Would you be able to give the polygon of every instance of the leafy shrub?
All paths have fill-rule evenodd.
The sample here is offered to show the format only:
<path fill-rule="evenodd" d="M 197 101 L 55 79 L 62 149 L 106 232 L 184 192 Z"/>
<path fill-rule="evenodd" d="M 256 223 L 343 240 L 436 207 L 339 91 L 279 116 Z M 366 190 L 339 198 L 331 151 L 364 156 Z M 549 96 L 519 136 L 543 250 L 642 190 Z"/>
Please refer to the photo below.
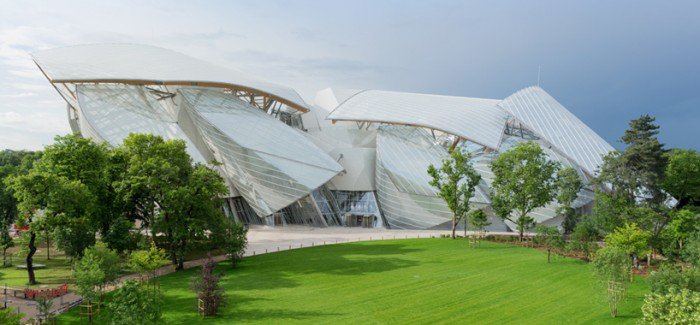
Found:
<path fill-rule="evenodd" d="M 5 309 L 0 309 L 0 324 L 17 325 L 19 325 L 23 314 L 18 314 L 15 308 L 9 308 Z"/>
<path fill-rule="evenodd" d="M 653 293 L 646 296 L 642 307 L 643 317 L 643 322 L 651 324 L 696 324 L 700 323 L 700 293 L 685 289 L 679 290 L 675 288 L 671 288 L 668 293 Z"/>
<path fill-rule="evenodd" d="M 112 324 L 142 324 L 148 321 L 154 323 L 161 319 L 161 308 L 159 308 L 162 303 L 162 298 L 159 291 L 149 290 L 135 281 L 126 281 L 121 288 L 115 291 L 111 299 L 106 306 L 111 312 L 111 320 Z"/>
<path fill-rule="evenodd" d="M 597 242 L 599 235 L 598 230 L 596 229 L 594 221 L 590 218 L 584 218 L 575 226 L 573 231 L 570 236 L 570 241 L 566 247 L 570 251 L 582 252 L 588 260 L 590 259 L 599 247 Z"/>
<path fill-rule="evenodd" d="M 690 236 L 683 247 L 682 254 L 681 254 L 684 261 L 688 262 L 692 264 L 696 267 L 700 267 L 700 232 L 696 232 Z"/>
<path fill-rule="evenodd" d="M 220 276 L 214 273 L 215 263 L 210 255 L 205 261 L 202 267 L 201 277 L 194 279 L 193 287 L 197 294 L 199 301 L 201 300 L 200 311 L 204 316 L 213 316 L 217 314 L 219 308 L 224 302 L 225 298 L 223 288 L 219 285 Z"/>
<path fill-rule="evenodd" d="M 680 290 L 681 289 L 689 289 L 695 291 L 700 291 L 700 271 L 696 268 L 683 269 L 671 264 L 664 264 L 657 270 L 651 273 L 649 277 L 652 292 L 662 294 L 668 292 L 673 288 Z"/>
<path fill-rule="evenodd" d="M 236 267 L 238 263 L 242 260 L 247 244 L 247 235 L 248 229 L 241 223 L 237 223 L 230 219 L 227 223 L 225 246 L 226 251 L 229 257 L 232 267 Z"/>
<path fill-rule="evenodd" d="M 134 222 L 130 221 L 123 217 L 120 217 L 114 220 L 108 232 L 104 235 L 102 239 L 110 248 L 115 250 L 120 253 L 137 249 L 140 232 L 131 232 L 132 228 L 134 228 Z"/>
<path fill-rule="evenodd" d="M 650 252 L 649 245 L 649 241 L 651 237 L 651 232 L 641 229 L 634 223 L 630 224 L 626 224 L 622 227 L 615 229 L 613 233 L 608 234 L 605 238 L 606 245 L 619 248 L 625 251 L 626 253 L 634 258 L 635 266 L 637 266 L 637 257 L 645 255 Z"/>
<path fill-rule="evenodd" d="M 551 250 L 560 250 L 564 247 L 565 243 L 562 235 L 559 231 L 557 227 L 551 226 L 542 225 L 538 225 L 535 229 L 536 231 L 536 235 L 534 239 L 535 243 L 542 245 L 546 247 L 548 252 L 547 259 L 549 264 L 551 258 Z"/>

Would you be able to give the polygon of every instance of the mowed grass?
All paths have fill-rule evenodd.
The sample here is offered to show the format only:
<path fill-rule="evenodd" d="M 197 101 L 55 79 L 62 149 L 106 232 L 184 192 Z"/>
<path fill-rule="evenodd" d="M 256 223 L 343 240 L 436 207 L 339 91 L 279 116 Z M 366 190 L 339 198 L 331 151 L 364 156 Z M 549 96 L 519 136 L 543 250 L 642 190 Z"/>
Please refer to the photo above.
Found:
<path fill-rule="evenodd" d="M 17 266 L 26 264 L 25 257 L 12 256 L 12 266 L 5 267 L 1 267 L 2 264 L 0 260 L 0 286 L 6 286 L 16 288 L 24 288 L 28 287 L 39 288 L 43 286 L 54 287 L 66 283 L 73 283 L 71 261 L 61 252 L 52 250 L 49 260 L 44 250 L 38 251 L 33 260 L 35 264 L 45 265 L 45 267 L 34 270 L 36 279 L 38 283 L 32 286 L 28 286 L 28 273 L 26 268 L 17 268 Z M 10 259 L 8 255 L 8 264 Z"/>
<path fill-rule="evenodd" d="M 509 323 L 566 324 L 633 323 L 641 316 L 640 306 L 648 285 L 642 277 L 631 284 L 617 320 L 610 317 L 603 290 L 595 283 L 588 264 L 582 261 L 560 257 L 547 264 L 545 251 L 486 242 L 478 249 L 469 248 L 464 240 L 438 239 L 414 239 L 364 242 L 313 247 L 246 258 L 239 268 L 233 270 L 226 262 L 219 265 L 228 302 L 218 317 L 204 320 L 197 316 L 195 295 L 190 288 L 191 279 L 198 274 L 199 268 L 164 276 L 160 282 L 165 298 L 164 310 L 165 324 L 206 323 L 214 324 L 245 323 L 456 323 Z M 78 310 L 74 310 L 58 318 L 61 323 L 78 323 Z M 110 317 L 105 312 L 100 322 L 106 323 Z"/>

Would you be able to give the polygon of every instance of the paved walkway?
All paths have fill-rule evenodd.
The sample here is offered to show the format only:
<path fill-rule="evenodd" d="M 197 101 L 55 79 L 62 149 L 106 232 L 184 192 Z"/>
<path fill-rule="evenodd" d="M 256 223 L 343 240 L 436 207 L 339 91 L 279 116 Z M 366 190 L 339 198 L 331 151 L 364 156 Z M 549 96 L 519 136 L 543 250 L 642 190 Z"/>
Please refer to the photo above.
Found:
<path fill-rule="evenodd" d="M 38 313 L 37 303 L 36 301 L 22 298 L 23 294 L 21 289 L 11 288 L 8 287 L 0 289 L 0 305 L 14 308 L 14 312 L 24 314 L 23 321 L 27 322 L 31 319 L 35 319 Z M 51 314 L 59 314 L 82 302 L 82 298 L 78 295 L 72 292 L 70 292 L 60 297 L 54 298 L 52 306 L 49 310 Z M 14 293 L 15 289 L 19 292 Z"/>

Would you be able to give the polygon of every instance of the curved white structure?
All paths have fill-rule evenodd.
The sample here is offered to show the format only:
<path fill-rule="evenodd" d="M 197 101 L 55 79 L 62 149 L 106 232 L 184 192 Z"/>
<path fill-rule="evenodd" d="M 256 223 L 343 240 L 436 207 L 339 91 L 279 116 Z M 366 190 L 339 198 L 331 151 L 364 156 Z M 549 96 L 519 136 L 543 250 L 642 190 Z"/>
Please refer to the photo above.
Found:
<path fill-rule="evenodd" d="M 375 122 L 423 127 L 448 133 L 493 149 L 498 148 L 507 118 L 506 112 L 497 108 L 498 100 L 423 94 L 406 93 L 372 90 L 365 90 L 350 97 L 339 105 L 327 118 L 334 121 L 352 121 Z"/>
<path fill-rule="evenodd" d="M 70 128 L 83 135 L 118 147 L 130 133 L 151 133 L 167 139 L 184 141 L 194 162 L 203 163 L 218 161 L 214 166 L 226 180 L 230 190 L 224 209 L 230 215 L 245 223 L 281 224 L 335 225 L 425 229 L 449 228 L 452 214 L 428 182 L 427 166 L 440 164 L 457 145 L 472 153 L 472 163 L 482 177 L 471 202 L 474 208 L 484 208 L 491 216 L 491 230 L 506 231 L 515 226 L 494 217 L 490 207 L 490 187 L 493 180 L 490 164 L 498 155 L 520 142 L 531 140 L 540 144 L 550 158 L 577 170 L 586 185 L 612 147 L 541 88 L 529 86 L 503 100 L 407 93 L 376 90 L 349 90 L 325 89 L 318 93 L 313 105 L 309 105 L 292 89 L 158 47 L 128 44 L 74 46 L 38 52 L 33 55 L 35 62 L 67 103 Z M 562 218 L 556 214 L 557 201 L 530 214 L 539 223 L 558 225 Z M 591 188 L 585 187 L 573 205 L 584 212 L 590 208 L 593 197 Z"/>
<path fill-rule="evenodd" d="M 307 111 L 306 104 L 295 90 L 249 76 L 241 72 L 209 63 L 174 51 L 152 46 L 129 44 L 99 44 L 64 47 L 37 52 L 32 57 L 49 81 L 55 84 L 60 83 L 112 83 L 148 85 L 183 86 L 200 86 L 233 89 L 247 91 L 254 94 L 267 95 L 296 109 Z"/>

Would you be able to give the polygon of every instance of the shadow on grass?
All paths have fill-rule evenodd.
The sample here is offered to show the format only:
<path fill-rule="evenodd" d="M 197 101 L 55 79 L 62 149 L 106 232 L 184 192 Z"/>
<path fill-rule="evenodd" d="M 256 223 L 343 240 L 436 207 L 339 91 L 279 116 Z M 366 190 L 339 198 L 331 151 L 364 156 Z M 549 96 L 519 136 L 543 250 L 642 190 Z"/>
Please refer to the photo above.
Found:
<path fill-rule="evenodd" d="M 247 309 L 239 307 L 246 305 L 246 303 L 267 299 L 253 298 L 228 294 L 226 300 L 226 304 L 220 308 L 220 313 L 215 317 L 207 318 L 213 321 L 222 322 L 237 321 L 235 322 L 258 321 L 265 321 L 274 323 L 278 323 L 284 320 L 313 321 L 313 317 L 338 316 L 343 314 L 305 310 L 297 310 L 270 308 L 271 309 Z M 173 321 L 174 320 L 178 323 L 186 323 L 188 322 L 197 323 L 203 320 L 197 313 L 195 298 L 179 297 L 177 298 L 166 298 L 166 304 L 173 306 L 178 306 L 182 308 L 168 310 L 167 315 L 167 320 Z"/>
<path fill-rule="evenodd" d="M 246 258 L 236 269 L 231 269 L 228 263 L 222 263 L 216 271 L 224 273 L 223 283 L 230 282 L 231 290 L 258 290 L 298 287 L 297 277 L 315 274 L 322 274 L 342 276 L 353 276 L 390 271 L 402 268 L 417 266 L 419 262 L 399 257 L 405 254 L 418 251 L 422 249 L 408 248 L 402 244 L 364 245 L 360 244 L 344 244 L 340 246 L 322 246 L 290 251 L 280 254 L 275 253 Z"/>

